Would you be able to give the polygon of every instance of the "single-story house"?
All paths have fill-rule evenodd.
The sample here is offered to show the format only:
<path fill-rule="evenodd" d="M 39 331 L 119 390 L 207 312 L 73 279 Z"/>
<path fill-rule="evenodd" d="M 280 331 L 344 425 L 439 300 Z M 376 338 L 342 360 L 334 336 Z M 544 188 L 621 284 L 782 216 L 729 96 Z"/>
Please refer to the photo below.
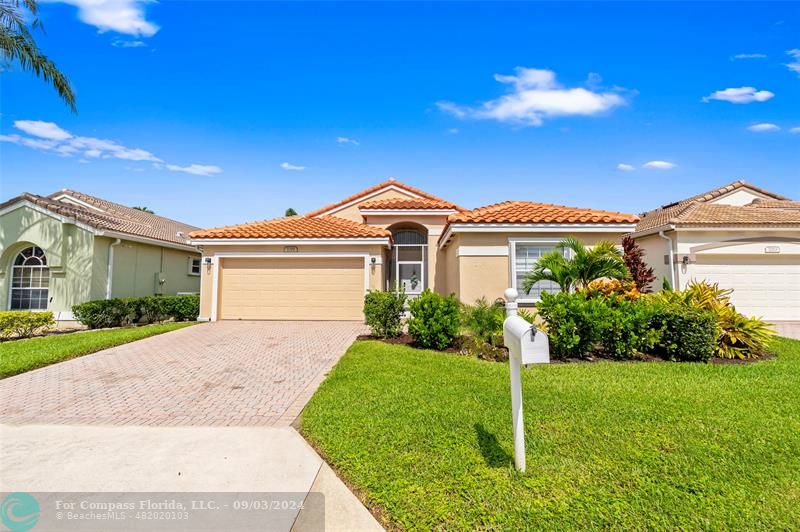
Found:
<path fill-rule="evenodd" d="M 660 279 L 667 278 L 675 288 L 684 288 L 691 280 L 705 280 L 733 290 L 732 301 L 740 312 L 761 317 L 772 322 L 800 320 L 800 203 L 740 180 L 728 185 L 645 213 L 632 235 L 645 251 L 648 263 Z"/>
<path fill-rule="evenodd" d="M 58 322 L 73 321 L 72 305 L 91 300 L 164 294 L 198 293 L 200 288 L 200 253 L 189 243 L 188 235 L 195 227 L 75 191 L 65 189 L 47 196 L 25 193 L 0 204 L 0 310 L 51 310 Z"/>
<path fill-rule="evenodd" d="M 304 215 L 195 231 L 191 233 L 191 241 L 202 250 L 201 320 L 303 319 L 308 320 L 362 320 L 363 296 L 368 289 L 392 290 L 399 286 L 412 296 L 427 288 L 443 293 L 454 293 L 461 300 L 469 303 L 482 296 L 494 301 L 510 286 L 520 288 L 524 275 L 531 270 L 538 257 L 547 252 L 564 236 L 573 235 L 590 245 L 602 240 L 620 241 L 623 235 L 633 231 L 639 219 L 636 215 L 522 201 L 509 201 L 470 210 L 392 179 Z M 521 297 L 521 303 L 535 303 L 542 291 L 555 289 L 550 283 L 542 282 Z"/>

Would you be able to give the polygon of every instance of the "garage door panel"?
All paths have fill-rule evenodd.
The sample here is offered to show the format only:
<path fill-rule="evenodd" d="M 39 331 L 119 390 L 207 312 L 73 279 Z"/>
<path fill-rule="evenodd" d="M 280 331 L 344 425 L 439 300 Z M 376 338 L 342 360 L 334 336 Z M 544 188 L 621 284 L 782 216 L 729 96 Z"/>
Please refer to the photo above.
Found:
<path fill-rule="evenodd" d="M 760 316 L 767 320 L 779 321 L 800 319 L 800 258 L 793 256 L 770 257 L 756 256 L 740 256 L 698 255 L 697 263 L 693 265 L 690 277 L 695 280 L 705 280 L 712 283 L 718 283 L 721 288 L 733 288 L 731 300 L 738 310 L 746 315 Z"/>
<path fill-rule="evenodd" d="M 362 311 L 364 291 L 364 262 L 362 258 L 267 258 L 225 259 L 221 262 L 219 305 L 220 319 L 247 319 L 360 320 L 364 319 Z"/>

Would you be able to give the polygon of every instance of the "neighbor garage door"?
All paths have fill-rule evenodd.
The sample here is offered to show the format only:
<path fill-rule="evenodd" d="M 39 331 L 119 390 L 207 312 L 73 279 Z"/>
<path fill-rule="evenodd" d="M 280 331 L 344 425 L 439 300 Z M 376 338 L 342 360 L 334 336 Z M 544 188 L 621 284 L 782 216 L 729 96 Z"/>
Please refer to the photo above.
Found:
<path fill-rule="evenodd" d="M 219 319 L 264 320 L 363 320 L 362 306 L 365 289 L 365 267 L 363 258 L 354 257 L 296 258 L 224 258 L 220 266 L 219 297 Z"/>
<path fill-rule="evenodd" d="M 692 276 L 696 279 L 705 279 L 724 288 L 733 288 L 732 301 L 740 313 L 761 316 L 767 320 L 800 320 L 800 261 L 796 255 L 774 256 L 697 255 L 697 263 L 693 265 Z"/>

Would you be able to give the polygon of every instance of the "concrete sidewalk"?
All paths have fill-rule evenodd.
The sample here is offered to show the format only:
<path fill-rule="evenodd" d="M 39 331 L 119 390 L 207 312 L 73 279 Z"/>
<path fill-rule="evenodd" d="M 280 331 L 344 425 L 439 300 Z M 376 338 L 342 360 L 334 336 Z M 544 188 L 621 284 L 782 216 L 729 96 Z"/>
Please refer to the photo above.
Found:
<path fill-rule="evenodd" d="M 0 425 L 0 492 L 198 492 L 321 493 L 324 497 L 324 513 L 316 496 L 305 499 L 315 503 L 301 511 L 291 511 L 277 528 L 283 530 L 382 530 L 380 525 L 296 431 L 290 427 L 169 427 L 58 425 Z"/>

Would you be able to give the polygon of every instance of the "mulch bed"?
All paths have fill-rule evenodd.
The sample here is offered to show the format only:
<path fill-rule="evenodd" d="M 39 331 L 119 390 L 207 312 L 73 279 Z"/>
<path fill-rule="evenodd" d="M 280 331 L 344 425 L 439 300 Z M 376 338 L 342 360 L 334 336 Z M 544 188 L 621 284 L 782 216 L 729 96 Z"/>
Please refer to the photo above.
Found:
<path fill-rule="evenodd" d="M 644 354 L 638 357 L 630 359 L 620 359 L 598 355 L 581 358 L 571 358 L 561 359 L 551 357 L 550 364 L 572 364 L 606 362 L 641 362 L 658 363 L 671 362 L 657 356 L 648 354 Z M 393 338 L 382 338 L 367 334 L 358 336 L 357 340 L 366 341 L 364 340 L 378 341 L 389 344 L 396 345 L 403 345 L 417 349 L 423 349 L 415 344 L 414 340 L 409 334 L 405 333 L 400 336 Z M 769 353 L 757 358 L 741 359 L 729 359 L 717 357 L 710 359 L 709 363 L 723 365 L 739 365 L 755 363 L 775 358 L 774 354 Z M 462 348 L 464 338 L 462 337 L 456 340 L 454 344 L 441 352 L 453 354 L 464 354 Z"/>

